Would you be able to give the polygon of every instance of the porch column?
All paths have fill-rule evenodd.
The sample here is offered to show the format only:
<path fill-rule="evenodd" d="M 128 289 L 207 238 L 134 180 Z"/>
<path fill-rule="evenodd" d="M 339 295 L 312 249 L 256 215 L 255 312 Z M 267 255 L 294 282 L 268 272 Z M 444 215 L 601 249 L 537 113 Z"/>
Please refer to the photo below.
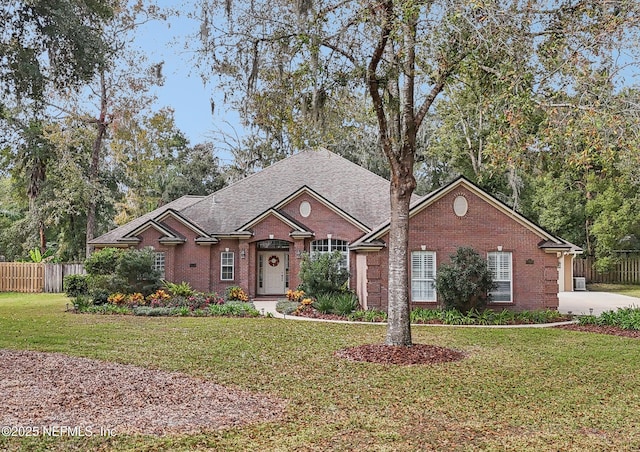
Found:
<path fill-rule="evenodd" d="M 299 278 L 300 266 L 302 260 L 302 256 L 305 251 L 305 239 L 302 238 L 300 239 L 295 238 L 293 243 L 293 247 L 290 248 L 289 255 L 289 289 L 295 290 L 299 286 L 301 282 Z"/>

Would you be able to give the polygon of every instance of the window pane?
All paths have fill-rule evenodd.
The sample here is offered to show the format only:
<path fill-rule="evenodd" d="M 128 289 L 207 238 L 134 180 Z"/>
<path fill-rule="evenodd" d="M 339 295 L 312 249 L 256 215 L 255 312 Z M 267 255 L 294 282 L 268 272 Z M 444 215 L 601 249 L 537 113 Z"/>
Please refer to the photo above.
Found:
<path fill-rule="evenodd" d="M 487 258 L 488 262 L 488 266 L 493 276 L 493 280 L 496 286 L 490 293 L 492 302 L 512 302 L 512 252 L 489 252 Z"/>
<path fill-rule="evenodd" d="M 435 280 L 435 252 L 429 251 L 414 251 L 411 255 L 411 285 L 412 301 L 436 301 Z"/>
<path fill-rule="evenodd" d="M 221 280 L 234 280 L 234 252 L 221 252 Z"/>
<path fill-rule="evenodd" d="M 161 278 L 164 279 L 165 277 L 165 253 L 163 252 L 155 252 L 154 270 L 157 270 L 160 274 Z"/>

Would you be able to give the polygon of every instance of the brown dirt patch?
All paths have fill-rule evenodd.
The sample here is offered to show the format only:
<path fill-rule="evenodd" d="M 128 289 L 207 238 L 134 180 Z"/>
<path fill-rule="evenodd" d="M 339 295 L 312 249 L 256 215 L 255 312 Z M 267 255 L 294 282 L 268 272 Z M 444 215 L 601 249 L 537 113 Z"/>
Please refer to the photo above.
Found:
<path fill-rule="evenodd" d="M 140 367 L 67 356 L 62 354 L 25 351 L 0 350 L 0 426 L 23 427 L 37 427 L 60 426 L 90 428 L 94 433 L 107 428 L 114 434 L 134 433 L 158 435 L 209 431 L 276 419 L 283 413 L 286 403 L 280 399 L 232 389 L 180 373 L 146 369 Z"/>
<path fill-rule="evenodd" d="M 461 360 L 465 357 L 463 352 L 441 347 L 423 344 L 415 344 L 410 347 L 384 345 L 380 344 L 370 344 L 345 349 L 334 352 L 337 357 L 353 361 L 400 365 L 436 364 Z"/>
<path fill-rule="evenodd" d="M 640 331 L 634 330 L 629 330 L 623 329 L 619 327 L 613 326 L 587 325 L 582 325 L 572 324 L 557 327 L 559 328 L 576 331 L 604 334 L 640 339 Z"/>

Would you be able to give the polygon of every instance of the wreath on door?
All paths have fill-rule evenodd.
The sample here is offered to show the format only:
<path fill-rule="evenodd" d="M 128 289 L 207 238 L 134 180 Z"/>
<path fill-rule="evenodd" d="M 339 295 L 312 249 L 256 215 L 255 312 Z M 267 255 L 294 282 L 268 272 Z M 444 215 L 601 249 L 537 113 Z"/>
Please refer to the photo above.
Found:
<path fill-rule="evenodd" d="M 268 260 L 269 265 L 273 267 L 277 267 L 279 263 L 279 259 L 278 256 L 274 255 L 272 255 Z"/>

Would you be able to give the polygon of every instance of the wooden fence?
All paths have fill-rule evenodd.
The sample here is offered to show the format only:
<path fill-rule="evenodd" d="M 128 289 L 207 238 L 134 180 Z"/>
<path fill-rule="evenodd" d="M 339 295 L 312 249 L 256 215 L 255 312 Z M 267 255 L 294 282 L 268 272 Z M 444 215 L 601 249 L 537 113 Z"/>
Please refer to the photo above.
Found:
<path fill-rule="evenodd" d="M 585 277 L 587 283 L 611 283 L 634 284 L 640 284 L 640 257 L 635 256 L 623 258 L 617 263 L 612 270 L 602 273 L 597 272 L 594 267 L 594 258 L 578 258 L 574 259 L 574 277 Z"/>
<path fill-rule="evenodd" d="M 0 265 L 0 291 L 5 292 L 22 292 L 27 293 L 42 292 L 44 287 L 44 265 L 36 263 L 26 263 L 2 262 Z"/>
<path fill-rule="evenodd" d="M 59 293 L 63 292 L 63 278 L 68 275 L 77 274 L 85 274 L 83 264 L 56 264 L 34 263 L 0 262 L 0 292 L 12 292 L 33 293 L 40 292 Z"/>

